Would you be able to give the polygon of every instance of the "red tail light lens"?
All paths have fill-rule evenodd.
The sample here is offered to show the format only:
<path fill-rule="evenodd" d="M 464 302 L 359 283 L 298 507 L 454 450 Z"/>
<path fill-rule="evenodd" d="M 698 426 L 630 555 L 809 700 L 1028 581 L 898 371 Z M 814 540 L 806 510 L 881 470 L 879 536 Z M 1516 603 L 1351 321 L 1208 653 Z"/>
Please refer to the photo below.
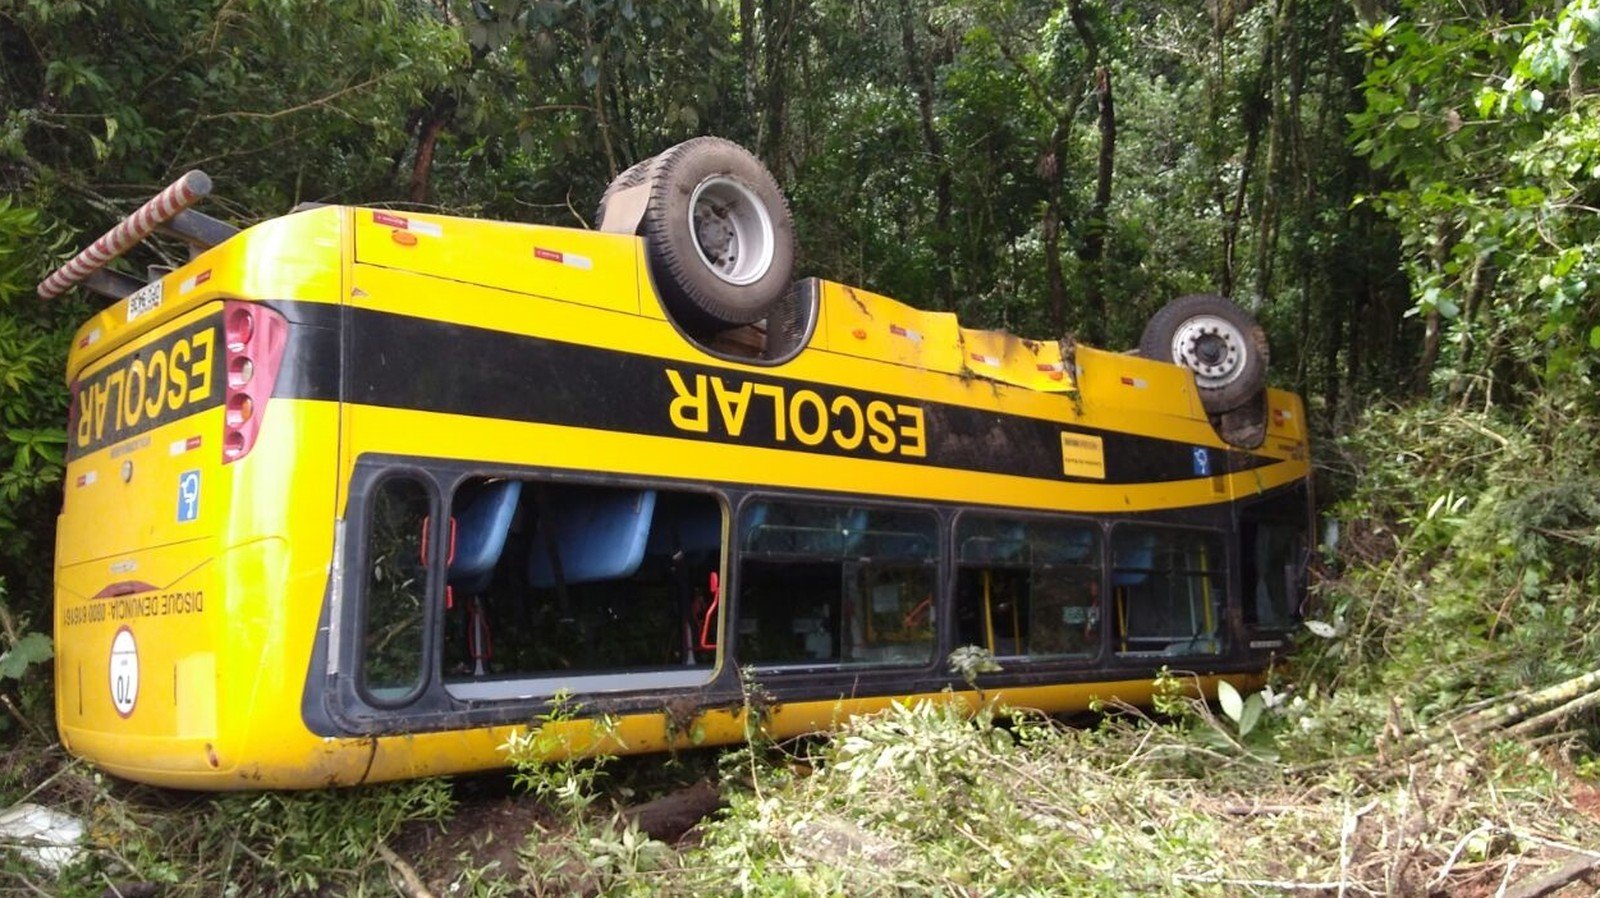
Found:
<path fill-rule="evenodd" d="M 282 315 L 264 306 L 238 301 L 225 302 L 224 319 L 227 376 L 222 449 L 224 464 L 243 458 L 253 447 L 260 433 L 287 342 L 288 324 Z"/>
<path fill-rule="evenodd" d="M 226 330 L 226 341 L 230 350 L 241 350 L 248 345 L 255 333 L 255 314 L 257 310 L 245 305 L 231 307 L 225 314 Z"/>

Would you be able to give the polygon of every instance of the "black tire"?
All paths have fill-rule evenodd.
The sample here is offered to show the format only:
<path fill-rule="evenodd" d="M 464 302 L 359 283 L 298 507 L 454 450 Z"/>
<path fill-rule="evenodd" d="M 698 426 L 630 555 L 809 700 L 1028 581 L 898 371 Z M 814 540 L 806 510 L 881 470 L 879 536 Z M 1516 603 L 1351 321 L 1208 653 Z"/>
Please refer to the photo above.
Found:
<path fill-rule="evenodd" d="M 1138 349 L 1142 356 L 1181 365 L 1193 372 L 1204 408 L 1209 414 L 1217 415 L 1236 410 L 1258 396 L 1265 387 L 1269 356 L 1265 332 L 1248 312 L 1219 295 L 1185 295 L 1163 307 L 1147 324 Z"/>
<path fill-rule="evenodd" d="M 652 275 L 669 311 L 687 331 L 702 333 L 748 324 L 763 319 L 790 289 L 795 257 L 793 226 L 787 204 L 776 182 L 757 159 L 737 144 L 719 138 L 701 137 L 679 144 L 656 156 L 644 177 L 651 185 L 650 199 L 638 232 L 645 237 Z"/>
<path fill-rule="evenodd" d="M 644 181 L 648 175 L 648 170 L 655 157 L 648 157 L 632 165 L 612 180 L 605 190 L 597 206 L 594 221 L 595 229 L 601 229 L 604 221 L 607 204 L 613 195 L 622 190 L 636 186 Z"/>

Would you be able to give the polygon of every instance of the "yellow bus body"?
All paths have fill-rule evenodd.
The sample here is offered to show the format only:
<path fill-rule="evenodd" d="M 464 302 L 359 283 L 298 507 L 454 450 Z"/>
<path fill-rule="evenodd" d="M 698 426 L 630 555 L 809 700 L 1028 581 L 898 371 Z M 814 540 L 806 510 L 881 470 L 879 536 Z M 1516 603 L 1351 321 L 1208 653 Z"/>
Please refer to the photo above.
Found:
<path fill-rule="evenodd" d="M 114 774 L 154 784 L 202 789 L 321 787 L 503 767 L 505 741 L 534 722 L 339 737 L 312 733 L 301 713 L 307 678 L 338 564 L 352 472 L 359 457 L 373 453 L 873 496 L 1095 515 L 1212 505 L 1306 480 L 1309 472 L 1304 410 L 1293 394 L 1268 391 L 1268 437 L 1247 471 L 1145 483 L 1096 483 L 1094 447 L 1063 447 L 1062 465 L 1092 477 L 1068 480 L 935 467 L 921 461 L 939 435 L 915 410 L 927 402 L 1229 450 L 1205 417 L 1190 374 L 1175 366 L 1084 347 L 1064 361 L 1061 346 L 961 328 L 949 314 L 923 312 L 843 284 L 822 283 L 819 317 L 806 349 L 778 368 L 711 357 L 676 330 L 656 296 L 638 238 L 565 229 L 325 206 L 258 224 L 161 278 L 160 304 L 132 311 L 128 299 L 106 308 L 80 329 L 68 364 L 76 408 L 56 550 L 57 713 L 63 745 Z M 671 433 L 632 433 L 362 403 L 358 397 L 276 395 L 264 405 L 259 438 L 244 457 L 225 463 L 221 445 L 226 409 L 204 401 L 221 371 L 223 328 L 204 329 L 226 300 L 327 308 L 330 320 L 363 310 L 573 344 L 612 347 L 683 366 Z M 723 412 L 706 371 L 730 385 L 785 383 L 755 397 L 778 404 L 797 394 L 796 381 L 902 397 L 902 407 L 865 422 L 866 400 L 840 400 L 823 430 L 790 431 L 776 446 L 705 440 L 698 429 Z M 586 718 L 567 723 L 572 750 L 651 751 L 744 739 L 743 709 L 696 708 L 691 726 L 663 707 L 625 713 L 604 733 Z M 961 689 L 920 694 L 827 697 L 781 702 L 761 723 L 778 738 L 813 730 L 900 699 L 977 700 Z M 1143 677 L 1009 686 L 1000 699 L 1049 711 L 1081 710 L 1095 697 L 1148 701 L 1151 679 Z M 1244 687 L 1260 681 L 1261 670 L 1199 671 L 1208 689 L 1221 677 Z M 806 451 L 818 443 L 863 445 L 872 437 L 884 451 L 846 456 Z M 156 346 L 167 346 L 158 385 L 153 371 Z"/>

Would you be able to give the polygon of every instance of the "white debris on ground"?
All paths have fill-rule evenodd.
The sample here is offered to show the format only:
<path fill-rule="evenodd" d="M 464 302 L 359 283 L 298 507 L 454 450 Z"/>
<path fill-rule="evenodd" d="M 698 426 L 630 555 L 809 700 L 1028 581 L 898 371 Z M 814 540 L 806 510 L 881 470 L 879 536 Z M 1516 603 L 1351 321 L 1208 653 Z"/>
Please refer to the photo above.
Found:
<path fill-rule="evenodd" d="M 84 824 L 74 816 L 32 803 L 22 803 L 0 812 L 0 845 L 14 849 L 24 858 L 53 874 L 76 860 L 80 853 L 79 843 L 84 834 Z"/>

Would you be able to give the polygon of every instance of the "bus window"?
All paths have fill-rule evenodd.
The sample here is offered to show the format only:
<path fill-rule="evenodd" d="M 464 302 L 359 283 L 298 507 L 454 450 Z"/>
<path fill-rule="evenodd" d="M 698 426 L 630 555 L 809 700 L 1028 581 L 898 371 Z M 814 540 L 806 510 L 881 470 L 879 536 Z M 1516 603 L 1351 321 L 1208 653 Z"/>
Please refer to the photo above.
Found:
<path fill-rule="evenodd" d="M 1224 556 L 1218 533 L 1129 525 L 1115 529 L 1112 541 L 1113 558 L 1112 583 L 1118 650 L 1127 653 L 1157 653 L 1170 655 L 1219 654 L 1222 650 L 1222 635 L 1225 625 L 1225 575 Z"/>
<path fill-rule="evenodd" d="M 455 547 L 449 571 L 442 630 L 442 665 L 447 690 L 458 697 L 478 699 L 515 698 L 532 693 L 522 682 L 534 678 L 670 670 L 687 674 L 672 681 L 703 683 L 716 656 L 717 612 L 709 583 L 723 561 L 723 512 L 717 497 L 703 493 L 495 478 L 473 478 L 457 488 L 451 502 Z"/>
<path fill-rule="evenodd" d="M 1241 565 L 1243 576 L 1243 613 L 1247 627 L 1262 630 L 1287 630 L 1295 627 L 1304 593 L 1304 578 L 1307 559 L 1307 498 L 1303 488 L 1296 488 L 1279 497 L 1259 502 L 1244 509 L 1240 514 Z"/>
<path fill-rule="evenodd" d="M 738 605 L 739 661 L 760 664 L 926 664 L 933 658 L 937 523 L 932 514 L 858 507 L 761 501 L 748 504 L 741 518 L 742 549 Z"/>
<path fill-rule="evenodd" d="M 1100 645 L 1100 549 L 1096 528 L 1070 523 L 1010 520 L 967 514 L 957 524 L 957 581 L 956 614 L 959 643 L 986 647 L 994 656 L 1085 657 L 1098 653 Z"/>
<path fill-rule="evenodd" d="M 372 496 L 368 529 L 368 579 L 365 608 L 363 682 L 368 694 L 380 702 L 399 701 L 413 694 L 421 685 L 423 670 L 424 611 L 428 589 L 427 551 L 424 534 L 430 520 L 430 502 L 427 488 L 413 477 L 397 476 L 382 480 Z"/>

